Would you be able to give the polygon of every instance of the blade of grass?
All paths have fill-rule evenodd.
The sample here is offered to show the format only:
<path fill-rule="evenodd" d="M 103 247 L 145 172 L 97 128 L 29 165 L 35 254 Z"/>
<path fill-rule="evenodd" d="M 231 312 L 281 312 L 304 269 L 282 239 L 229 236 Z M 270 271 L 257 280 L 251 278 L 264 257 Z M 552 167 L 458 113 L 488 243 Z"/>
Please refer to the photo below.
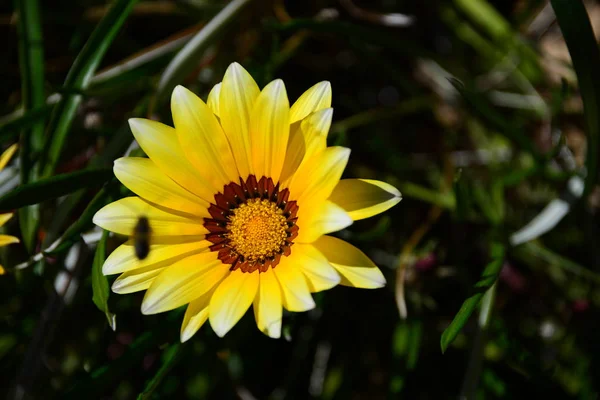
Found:
<path fill-rule="evenodd" d="M 597 180 L 598 168 L 598 153 L 600 149 L 600 99 L 600 80 L 598 74 L 600 70 L 600 53 L 588 15 L 582 0 L 550 0 L 569 51 L 577 77 L 580 91 L 583 102 L 587 129 L 587 152 L 586 165 L 587 175 L 585 179 L 584 197 L 590 194 Z"/>
<path fill-rule="evenodd" d="M 111 168 L 100 168 L 98 169 L 90 169 L 78 171 L 73 173 L 63 174 L 39 180 L 32 183 L 20 186 L 0 198 L 0 209 L 5 211 L 33 204 L 37 204 L 47 200 L 51 200 L 83 188 L 97 186 L 101 185 L 113 177 L 113 172 Z"/>
<path fill-rule="evenodd" d="M 39 0 L 17 0 L 19 43 L 19 58 L 21 73 L 22 94 L 24 111 L 40 109 L 45 106 L 44 81 L 44 58 Z M 33 160 L 42 148 L 44 131 L 44 114 L 42 118 L 36 119 L 29 129 L 22 130 L 20 136 L 20 169 L 21 183 L 26 184 L 36 179 L 36 174 L 33 168 Z M 39 206 L 34 205 L 19 210 L 19 223 L 21 230 L 21 235 L 26 248 L 30 251 L 34 246 L 39 218 Z"/>
<path fill-rule="evenodd" d="M 53 112 L 48 128 L 48 132 L 44 146 L 44 151 L 40 165 L 43 178 L 52 175 L 58 163 L 60 156 L 77 109 L 82 100 L 82 95 L 74 92 L 86 90 L 99 64 L 123 25 L 137 0 L 117 0 L 96 28 L 77 57 L 66 78 L 64 88 L 69 89 L 69 93 L 65 93 Z"/>
<path fill-rule="evenodd" d="M 92 299 L 94 303 L 106 316 L 108 323 L 113 330 L 116 330 L 116 315 L 108 309 L 109 287 L 107 277 L 102 274 L 102 267 L 106 258 L 106 243 L 108 236 L 108 231 L 104 231 L 100 240 L 97 246 L 92 265 L 92 285 L 93 295 Z"/>
<path fill-rule="evenodd" d="M 441 348 L 443 353 L 447 350 L 448 346 L 452 343 L 467 322 L 469 318 L 484 296 L 493 286 L 497 279 L 501 270 L 504 260 L 506 250 L 504 245 L 498 242 L 492 242 L 491 251 L 491 256 L 492 260 L 485 268 L 479 281 L 474 285 L 475 293 L 465 300 L 460 309 L 449 326 L 444 331 L 441 338 Z"/>
<path fill-rule="evenodd" d="M 129 79 L 131 75 L 138 71 L 146 69 L 151 65 L 161 61 L 184 46 L 200 28 L 200 26 L 194 26 L 178 33 L 147 48 L 121 61 L 115 65 L 98 72 L 92 79 L 90 83 L 90 89 L 94 89 L 101 88 L 108 85 L 116 85 Z"/>
<path fill-rule="evenodd" d="M 241 12 L 252 0 L 233 0 L 224 8 L 202 29 L 179 51 L 175 57 L 166 68 L 162 75 L 158 84 L 155 101 L 150 111 L 167 99 L 170 95 L 174 87 L 196 68 L 198 61 L 202 55 L 215 41 L 234 22 Z"/>
<path fill-rule="evenodd" d="M 17 0 L 19 41 L 19 58 L 21 74 L 23 106 L 25 113 L 45 108 L 46 99 L 44 92 L 44 58 L 39 4 L 37 0 Z M 40 151 L 43 143 L 44 127 L 44 117 L 45 113 L 41 113 L 40 118 L 31 123 L 30 132 L 22 132 L 20 141 L 21 171 L 23 183 L 27 183 L 30 179 L 31 163 L 32 154 Z"/>

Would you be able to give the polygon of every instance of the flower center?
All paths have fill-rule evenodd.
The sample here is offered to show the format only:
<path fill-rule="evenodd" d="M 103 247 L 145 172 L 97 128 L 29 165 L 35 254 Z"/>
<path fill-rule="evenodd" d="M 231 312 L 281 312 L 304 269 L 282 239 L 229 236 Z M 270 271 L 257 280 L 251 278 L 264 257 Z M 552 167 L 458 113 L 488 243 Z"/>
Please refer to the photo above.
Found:
<path fill-rule="evenodd" d="M 242 272 L 266 272 L 269 267 L 275 268 L 282 256 L 290 256 L 292 244 L 298 233 L 297 219 L 296 215 L 299 208 L 295 201 L 289 201 L 289 189 L 279 190 L 279 184 L 275 185 L 271 178 L 262 177 L 258 182 L 252 174 L 246 180 L 240 179 L 240 184 L 232 182 L 224 187 L 224 192 L 215 194 L 215 203 L 210 205 L 209 212 L 212 218 L 204 218 L 204 225 L 209 231 L 205 238 L 214 244 L 209 249 L 218 252 L 219 259 L 226 264 L 231 264 L 231 270 L 241 269 Z"/>
<path fill-rule="evenodd" d="M 231 246 L 241 255 L 246 259 L 250 261 L 256 261 L 274 257 L 284 245 L 287 238 L 287 219 L 283 214 L 283 210 L 274 203 L 268 200 L 258 198 L 249 200 L 238 208 L 233 210 L 233 214 L 230 218 L 227 227 L 229 231 L 225 236 L 229 238 Z"/>

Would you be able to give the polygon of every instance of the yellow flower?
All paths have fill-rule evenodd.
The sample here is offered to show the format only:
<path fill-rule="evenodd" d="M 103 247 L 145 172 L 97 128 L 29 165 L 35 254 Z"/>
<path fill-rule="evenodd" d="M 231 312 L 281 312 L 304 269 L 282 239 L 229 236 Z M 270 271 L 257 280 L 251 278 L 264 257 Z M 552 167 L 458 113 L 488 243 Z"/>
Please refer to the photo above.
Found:
<path fill-rule="evenodd" d="M 207 319 L 217 335 L 222 337 L 237 323 L 252 304 L 258 329 L 275 339 L 281 336 L 282 307 L 294 312 L 306 311 L 316 306 L 310 293 L 331 288 L 338 284 L 364 288 L 378 288 L 385 285 L 384 276 L 372 261 L 356 247 L 326 234 L 345 228 L 353 222 L 385 211 L 400 201 L 400 192 L 390 185 L 376 180 L 340 179 L 351 150 L 341 147 L 327 147 L 326 140 L 332 117 L 330 83 L 322 82 L 310 88 L 290 107 L 283 81 L 275 80 L 261 90 L 245 69 L 235 62 L 228 68 L 222 81 L 209 94 L 207 104 L 182 86 L 176 87 L 172 94 L 171 107 L 175 128 L 145 119 L 130 119 L 132 133 L 149 158 L 122 158 L 115 161 L 114 173 L 121 182 L 140 197 L 128 197 L 107 205 L 95 215 L 94 222 L 103 228 L 124 235 L 131 235 L 137 220 L 142 215 L 148 218 L 152 232 L 149 256 L 137 260 L 132 239 L 113 251 L 103 266 L 104 275 L 121 273 L 112 286 L 114 293 L 128 293 L 147 290 L 141 308 L 144 314 L 160 313 L 188 304 L 181 330 L 181 341 L 189 340 Z"/>
<path fill-rule="evenodd" d="M 6 150 L 0 156 L 0 171 L 3 170 L 6 165 L 12 157 L 16 151 L 18 146 L 17 144 L 13 144 Z M 0 247 L 19 242 L 18 238 L 13 236 L 0 234 Z M 0 215 L 0 228 L 14 215 L 11 213 L 4 213 Z M 1 264 L 0 267 L 0 275 L 4 275 L 5 270 Z"/>

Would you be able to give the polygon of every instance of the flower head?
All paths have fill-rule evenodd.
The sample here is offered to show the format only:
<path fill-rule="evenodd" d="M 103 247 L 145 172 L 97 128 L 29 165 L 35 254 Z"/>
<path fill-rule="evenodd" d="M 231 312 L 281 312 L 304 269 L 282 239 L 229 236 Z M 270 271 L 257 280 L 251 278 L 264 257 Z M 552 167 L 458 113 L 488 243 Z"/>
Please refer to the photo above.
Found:
<path fill-rule="evenodd" d="M 261 90 L 245 69 L 235 62 L 227 70 L 222 82 L 214 87 L 206 103 L 180 85 L 172 92 L 171 107 L 175 128 L 145 119 L 130 119 L 132 133 L 149 158 L 122 158 L 115 161 L 114 172 L 118 179 L 140 197 L 128 197 L 107 205 L 95 215 L 94 222 L 105 229 L 124 235 L 131 235 L 138 217 L 147 216 L 151 229 L 150 253 L 142 260 L 136 258 L 132 239 L 119 247 L 108 257 L 103 267 L 104 274 L 121 274 L 111 287 L 117 294 L 147 290 L 141 307 L 144 314 L 156 314 L 188 304 L 181 331 L 181 341 L 189 339 L 207 319 L 218 336 L 226 335 L 252 304 L 258 329 L 272 337 L 280 337 L 283 307 L 290 311 L 306 311 L 316 306 L 310 293 L 328 289 L 338 284 L 366 288 L 378 288 L 386 284 L 383 275 L 370 259 L 354 246 L 326 234 L 340 230 L 361 219 L 383 212 L 400 201 L 400 193 L 389 184 L 372 180 L 340 179 L 351 150 L 341 147 L 327 147 L 326 139 L 332 118 L 330 83 L 322 82 L 310 88 L 290 107 L 283 81 L 275 80 Z"/>
<path fill-rule="evenodd" d="M 0 156 L 0 171 L 4 169 L 4 168 L 10 160 L 18 148 L 18 144 L 13 144 L 6 150 Z M 18 238 L 13 236 L 0 234 L 0 247 L 19 242 Z M 6 222 L 12 218 L 13 214 L 11 213 L 2 213 L 0 216 L 0 227 L 2 227 Z M 5 273 L 4 267 L 0 265 L 0 275 Z"/>

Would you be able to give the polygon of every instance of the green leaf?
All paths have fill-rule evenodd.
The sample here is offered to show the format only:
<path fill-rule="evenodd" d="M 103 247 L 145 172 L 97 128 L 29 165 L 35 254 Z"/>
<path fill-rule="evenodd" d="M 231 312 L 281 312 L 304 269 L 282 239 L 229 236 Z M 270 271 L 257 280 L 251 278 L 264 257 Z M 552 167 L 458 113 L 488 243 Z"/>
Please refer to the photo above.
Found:
<path fill-rule="evenodd" d="M 103 168 L 99 169 L 89 169 L 38 180 L 38 181 L 18 187 L 0 198 L 0 210 L 6 211 L 34 204 L 40 203 L 44 201 L 54 199 L 83 188 L 97 186 L 101 185 L 113 177 L 112 169 L 108 168 Z"/>
<path fill-rule="evenodd" d="M 163 363 L 152 379 L 148 382 L 143 392 L 138 395 L 137 400 L 149 400 L 162 381 L 181 358 L 183 352 L 184 344 L 180 343 L 174 343 L 163 351 Z"/>
<path fill-rule="evenodd" d="M 40 111 L 46 107 L 46 99 L 44 91 L 44 64 L 43 41 L 41 26 L 40 12 L 38 0 L 17 0 L 19 43 L 19 61 L 21 72 L 23 107 L 25 112 L 32 110 Z M 21 136 L 20 150 L 21 160 L 21 170 L 24 182 L 28 182 L 31 166 L 31 155 L 41 149 L 43 143 L 44 127 L 44 118 L 39 118 L 31 126 L 31 132 L 23 132 Z"/>
<path fill-rule="evenodd" d="M 600 149 L 600 81 L 599 77 L 600 69 L 600 53 L 585 6 L 581 0 L 550 0 L 554 9 L 558 23 L 568 48 L 577 77 L 583 103 L 587 129 L 587 152 L 586 165 L 587 175 L 585 181 L 585 187 L 583 196 L 587 196 L 591 191 L 597 180 L 598 168 L 598 153 Z"/>
<path fill-rule="evenodd" d="M 233 0 L 224 8 L 185 45 L 177 54 L 169 64 L 162 75 L 158 84 L 156 98 L 154 105 L 155 107 L 163 103 L 170 96 L 173 89 L 178 83 L 182 82 L 185 77 L 196 68 L 198 64 L 198 60 L 203 54 L 232 24 L 240 14 L 244 7 L 248 5 L 252 0 Z"/>
<path fill-rule="evenodd" d="M 54 111 L 48 127 L 48 133 L 44 147 L 41 163 L 42 177 L 48 177 L 53 173 L 58 163 L 60 156 L 77 109 L 82 100 L 81 92 L 87 89 L 99 64 L 123 25 L 137 0 L 116 0 L 96 28 L 75 60 L 68 74 L 63 86 L 66 90 Z"/>
<path fill-rule="evenodd" d="M 43 42 L 39 4 L 38 0 L 17 0 L 19 43 L 19 61 L 21 73 L 23 108 L 26 111 L 44 108 L 46 100 L 44 90 L 44 63 Z M 20 167 L 21 183 L 25 184 L 36 179 L 36 173 L 33 169 L 33 158 L 38 154 L 42 147 L 44 138 L 44 116 L 32 123 L 30 128 L 22 131 L 20 137 Z M 36 238 L 39 221 L 39 207 L 33 206 L 19 210 L 19 221 L 23 241 L 29 252 L 33 249 Z"/>
<path fill-rule="evenodd" d="M 106 243 L 108 236 L 108 231 L 104 231 L 100 240 L 97 246 L 92 266 L 92 285 L 93 295 L 92 299 L 94 303 L 106 316 L 110 327 L 115 331 L 116 329 L 116 315 L 110 312 L 108 307 L 109 289 L 108 281 L 107 277 L 102 274 L 102 267 L 106 259 Z"/>
<path fill-rule="evenodd" d="M 443 353 L 448 347 L 455 339 L 464 326 L 475 309 L 479 304 L 486 292 L 491 289 L 497 279 L 502 267 L 506 250 L 504 245 L 493 241 L 491 249 L 491 254 L 492 260 L 485 268 L 480 279 L 474 286 L 475 293 L 465 300 L 460 309 L 449 326 L 444 331 L 441 338 L 441 347 Z"/>

